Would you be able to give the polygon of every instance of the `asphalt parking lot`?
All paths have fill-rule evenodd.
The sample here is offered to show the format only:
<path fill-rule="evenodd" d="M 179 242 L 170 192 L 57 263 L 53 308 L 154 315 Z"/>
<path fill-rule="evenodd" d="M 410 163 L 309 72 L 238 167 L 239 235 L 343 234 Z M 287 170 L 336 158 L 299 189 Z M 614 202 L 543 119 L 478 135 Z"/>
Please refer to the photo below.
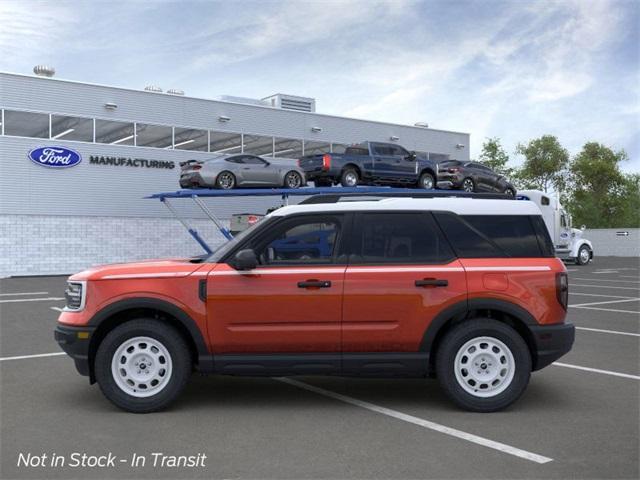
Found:
<path fill-rule="evenodd" d="M 640 259 L 607 257 L 584 267 L 567 265 L 570 277 L 570 308 L 568 317 L 578 328 L 573 351 L 552 366 L 534 374 L 526 394 L 507 411 L 490 414 L 469 413 L 456 409 L 442 394 L 436 380 L 380 380 L 313 377 L 296 378 L 291 384 L 281 379 L 194 376 L 185 393 L 167 412 L 145 415 L 127 414 L 113 407 L 87 379 L 77 374 L 71 360 L 64 355 L 40 355 L 60 352 L 52 337 L 66 277 L 0 279 L 0 378 L 1 478 L 366 478 L 639 478 L 640 370 Z M 145 468 L 117 462 L 114 467 L 18 467 L 19 453 L 69 455 L 73 452 L 101 455 L 111 452 L 119 458 L 130 459 L 134 453 L 148 458 Z M 150 459 L 153 452 L 175 455 L 206 454 L 205 467 L 152 467 Z"/>

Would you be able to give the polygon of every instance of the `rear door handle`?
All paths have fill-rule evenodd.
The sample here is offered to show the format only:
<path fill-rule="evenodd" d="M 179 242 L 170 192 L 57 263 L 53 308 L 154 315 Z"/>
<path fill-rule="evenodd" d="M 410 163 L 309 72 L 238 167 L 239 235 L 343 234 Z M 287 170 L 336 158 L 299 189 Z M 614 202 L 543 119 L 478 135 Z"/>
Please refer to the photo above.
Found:
<path fill-rule="evenodd" d="M 298 288 L 327 288 L 331 287 L 331 281 L 308 280 L 306 281 L 302 281 L 297 283 Z"/>
<path fill-rule="evenodd" d="M 415 281 L 415 287 L 444 287 L 448 286 L 448 280 L 444 279 L 427 278 Z"/>

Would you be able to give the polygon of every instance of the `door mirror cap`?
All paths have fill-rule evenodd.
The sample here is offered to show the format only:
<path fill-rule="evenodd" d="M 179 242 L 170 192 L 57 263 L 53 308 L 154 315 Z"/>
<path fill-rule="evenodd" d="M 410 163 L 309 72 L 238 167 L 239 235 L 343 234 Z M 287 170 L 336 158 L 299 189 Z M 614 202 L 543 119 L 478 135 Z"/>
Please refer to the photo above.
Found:
<path fill-rule="evenodd" d="M 231 266 L 237 270 L 252 270 L 258 266 L 258 260 L 255 252 L 251 249 L 244 249 L 237 252 L 233 258 Z"/>

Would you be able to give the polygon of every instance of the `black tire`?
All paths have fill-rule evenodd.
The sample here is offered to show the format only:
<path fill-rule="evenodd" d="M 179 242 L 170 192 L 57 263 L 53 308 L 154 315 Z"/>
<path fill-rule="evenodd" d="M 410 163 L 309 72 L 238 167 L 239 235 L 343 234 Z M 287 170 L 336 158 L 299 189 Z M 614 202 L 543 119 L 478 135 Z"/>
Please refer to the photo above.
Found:
<path fill-rule="evenodd" d="M 514 197 L 515 197 L 515 192 L 512 188 L 508 187 L 504 190 L 504 192 L 503 193 L 509 196 Z"/>
<path fill-rule="evenodd" d="M 578 249 L 578 254 L 575 260 L 576 264 L 582 266 L 586 265 L 590 262 L 591 258 L 591 252 L 588 246 L 587 245 L 583 245 Z"/>
<path fill-rule="evenodd" d="M 472 178 L 468 177 L 463 180 L 463 181 L 461 185 L 461 189 L 466 192 L 474 192 L 476 191 L 476 187 L 475 183 Z"/>
<path fill-rule="evenodd" d="M 340 182 L 343 187 L 353 187 L 357 186 L 360 180 L 358 173 L 354 168 L 349 167 L 343 170 L 341 175 Z"/>
<path fill-rule="evenodd" d="M 314 180 L 314 185 L 317 187 L 330 187 L 334 184 L 333 183 L 330 179 L 318 179 Z"/>
<path fill-rule="evenodd" d="M 231 189 L 235 188 L 236 184 L 237 184 L 235 175 L 228 171 L 222 171 L 216 178 L 216 188 L 221 189 Z"/>
<path fill-rule="evenodd" d="M 136 413 L 149 413 L 163 409 L 173 402 L 185 387 L 191 375 L 192 369 L 192 362 L 190 350 L 185 340 L 177 330 L 171 326 L 155 319 L 142 318 L 129 321 L 118 326 L 108 333 L 99 345 L 95 358 L 95 373 L 96 379 L 104 395 L 116 406 L 126 411 Z M 148 337 L 162 345 L 168 353 L 169 357 L 170 373 L 167 381 L 158 393 L 142 398 L 130 394 L 119 386 L 112 372 L 112 360 L 118 349 L 126 342 L 137 337 Z"/>
<path fill-rule="evenodd" d="M 293 170 L 286 173 L 284 177 L 284 187 L 286 188 L 295 189 L 299 188 L 303 186 L 303 179 L 301 175 L 297 171 Z M 295 177 L 295 186 L 292 182 Z"/>
<path fill-rule="evenodd" d="M 444 391 L 450 399 L 460 407 L 467 410 L 478 412 L 491 412 L 501 410 L 512 404 L 522 395 L 528 384 L 532 366 L 531 355 L 527 345 L 519 333 L 509 326 L 496 320 L 482 318 L 468 320 L 452 328 L 438 345 L 436 359 L 436 371 L 439 382 Z M 503 386 L 504 390 L 498 392 L 493 396 L 481 397 L 468 392 L 465 388 L 473 389 L 471 377 L 464 378 L 464 365 L 460 365 L 459 374 L 462 380 L 458 380 L 455 372 L 456 356 L 461 353 L 463 361 L 465 356 L 464 352 L 459 352 L 465 344 L 478 337 L 487 337 L 500 342 L 508 348 L 514 361 L 513 376 L 509 382 L 505 381 Z M 470 353 L 467 358 L 469 367 L 478 368 L 494 368 L 486 365 L 493 365 L 483 357 L 484 353 L 480 350 L 475 350 L 479 352 L 474 358 Z M 481 367 L 473 367 L 472 362 L 479 358 L 482 363 Z M 499 349 L 500 363 L 503 357 L 507 358 L 509 355 Z M 483 385 L 475 383 L 479 388 L 474 391 L 479 392 Z M 502 375 L 501 371 L 509 371 L 501 368 L 498 375 Z M 464 389 L 462 385 L 463 381 L 467 384 Z M 487 350 L 489 354 L 494 355 L 491 351 Z M 509 375 L 505 374 L 508 380 Z M 475 376 L 475 372 L 470 373 Z"/>
<path fill-rule="evenodd" d="M 420 188 L 428 190 L 434 189 L 436 188 L 436 184 L 434 176 L 430 173 L 426 172 L 422 173 L 419 179 L 418 184 L 418 188 Z"/>

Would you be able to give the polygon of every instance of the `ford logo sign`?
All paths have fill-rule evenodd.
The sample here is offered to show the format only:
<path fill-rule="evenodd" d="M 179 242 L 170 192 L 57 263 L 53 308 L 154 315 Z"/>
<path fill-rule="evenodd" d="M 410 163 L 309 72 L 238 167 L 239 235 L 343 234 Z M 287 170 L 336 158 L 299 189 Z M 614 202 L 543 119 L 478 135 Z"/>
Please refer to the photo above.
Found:
<path fill-rule="evenodd" d="M 75 151 L 64 147 L 42 147 L 31 150 L 28 154 L 30 160 L 39 165 L 51 168 L 67 168 L 72 167 L 78 164 L 82 161 L 81 155 Z"/>

